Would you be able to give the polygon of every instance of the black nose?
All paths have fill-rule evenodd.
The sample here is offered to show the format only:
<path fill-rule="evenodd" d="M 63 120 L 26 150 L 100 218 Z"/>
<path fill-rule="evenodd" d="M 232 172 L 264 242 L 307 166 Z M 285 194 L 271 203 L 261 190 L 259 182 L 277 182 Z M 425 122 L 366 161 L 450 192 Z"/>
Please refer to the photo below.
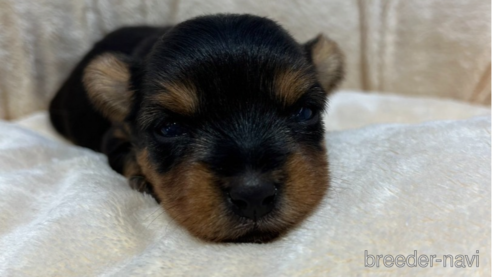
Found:
<path fill-rule="evenodd" d="M 260 184 L 256 184 L 252 186 L 245 185 L 233 187 L 229 192 L 229 196 L 235 207 L 234 211 L 239 215 L 255 220 L 263 216 L 268 213 L 273 209 L 276 198 L 277 189 L 273 183 L 262 183 Z"/>

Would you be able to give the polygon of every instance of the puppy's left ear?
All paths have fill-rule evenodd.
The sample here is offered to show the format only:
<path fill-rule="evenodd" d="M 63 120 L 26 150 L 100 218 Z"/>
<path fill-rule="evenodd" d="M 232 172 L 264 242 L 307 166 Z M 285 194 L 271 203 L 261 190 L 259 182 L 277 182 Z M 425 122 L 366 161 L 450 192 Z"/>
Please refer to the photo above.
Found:
<path fill-rule="evenodd" d="M 123 122 L 131 109 L 133 94 L 130 88 L 130 81 L 131 75 L 129 67 L 129 62 L 125 61 L 125 57 L 116 55 L 111 53 L 105 53 L 92 60 L 84 70 L 83 78 L 83 82 L 90 100 L 94 107 L 104 115 L 109 120 L 115 122 Z"/>
<path fill-rule="evenodd" d="M 343 54 L 336 43 L 321 33 L 315 38 L 305 43 L 304 46 L 309 58 L 310 58 L 316 69 L 318 74 L 318 78 L 324 90 L 328 93 L 332 91 L 341 81 L 344 75 L 344 59 Z"/>

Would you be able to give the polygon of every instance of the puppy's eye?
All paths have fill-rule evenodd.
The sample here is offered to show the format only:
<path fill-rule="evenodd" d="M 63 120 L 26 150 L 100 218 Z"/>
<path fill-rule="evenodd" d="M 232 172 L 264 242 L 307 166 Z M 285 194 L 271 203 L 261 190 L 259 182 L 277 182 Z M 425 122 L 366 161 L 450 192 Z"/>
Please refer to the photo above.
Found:
<path fill-rule="evenodd" d="M 307 107 L 302 107 L 294 113 L 294 117 L 297 121 L 302 122 L 307 122 L 313 120 L 316 115 L 316 113 L 311 109 Z"/>
<path fill-rule="evenodd" d="M 185 134 L 186 134 L 186 129 L 178 123 L 176 122 L 163 122 L 156 130 L 156 134 L 162 137 L 168 138 L 172 138 L 181 136 Z"/>

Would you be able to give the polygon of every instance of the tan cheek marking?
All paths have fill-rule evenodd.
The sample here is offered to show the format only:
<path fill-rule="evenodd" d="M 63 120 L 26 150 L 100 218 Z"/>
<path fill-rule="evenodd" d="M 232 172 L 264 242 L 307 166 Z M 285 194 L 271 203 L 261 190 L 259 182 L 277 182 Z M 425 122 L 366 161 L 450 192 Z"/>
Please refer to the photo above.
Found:
<path fill-rule="evenodd" d="M 312 83 L 312 81 L 306 76 L 302 72 L 291 69 L 286 69 L 277 73 L 274 82 L 274 90 L 277 96 L 282 103 L 287 106 L 293 104 L 305 93 L 306 93 Z"/>
<path fill-rule="evenodd" d="M 190 233 L 207 240 L 221 241 L 227 239 L 233 239 L 243 234 L 240 230 L 234 231 L 224 206 L 224 201 L 218 187 L 215 184 L 215 177 L 207 168 L 200 164 L 186 161 L 178 165 L 165 174 L 159 174 L 149 160 L 148 151 L 144 150 L 137 153 L 137 159 L 145 176 L 153 185 L 155 194 L 162 200 L 161 204 L 171 217 L 187 229 Z"/>
<path fill-rule="evenodd" d="M 162 106 L 168 109 L 177 113 L 185 115 L 189 115 L 193 114 L 196 110 L 198 106 L 198 98 L 196 89 L 192 83 L 186 83 L 171 82 L 167 83 L 161 83 L 161 85 L 165 90 L 151 97 L 151 101 L 154 101 L 158 103 Z"/>
<path fill-rule="evenodd" d="M 111 54 L 107 53 L 95 58 L 87 67 L 84 72 L 83 81 L 88 93 L 90 99 L 97 109 L 103 113 L 108 118 L 113 121 L 123 121 L 128 113 L 131 106 L 131 99 L 133 92 L 129 90 L 128 84 L 130 77 L 130 73 L 126 64 Z"/>
<path fill-rule="evenodd" d="M 282 221 L 294 224 L 300 221 L 312 211 L 316 207 L 323 197 L 328 186 L 328 166 L 325 150 L 316 152 L 309 150 L 302 150 L 292 154 L 285 167 L 288 176 L 285 185 L 285 200 L 282 211 Z"/>

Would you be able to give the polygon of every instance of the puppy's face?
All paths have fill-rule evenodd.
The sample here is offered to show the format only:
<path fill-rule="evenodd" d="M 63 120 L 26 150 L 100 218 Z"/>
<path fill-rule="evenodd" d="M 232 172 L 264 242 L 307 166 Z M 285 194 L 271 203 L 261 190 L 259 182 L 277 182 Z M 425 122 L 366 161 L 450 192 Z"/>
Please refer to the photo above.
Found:
<path fill-rule="evenodd" d="M 334 43 L 321 36 L 303 46 L 297 43 L 277 25 L 267 19 L 249 16 L 215 16 L 194 19 L 176 26 L 157 43 L 145 61 L 139 63 L 125 62 L 111 54 L 100 56 L 86 70 L 85 81 L 89 94 L 95 105 L 114 121 L 126 120 L 132 128 L 132 140 L 137 163 L 161 204 L 174 219 L 196 236 L 210 241 L 269 241 L 300 221 L 314 209 L 323 196 L 328 185 L 326 153 L 323 142 L 324 134 L 321 116 L 325 106 L 326 95 L 341 79 L 342 68 L 341 55 Z"/>

